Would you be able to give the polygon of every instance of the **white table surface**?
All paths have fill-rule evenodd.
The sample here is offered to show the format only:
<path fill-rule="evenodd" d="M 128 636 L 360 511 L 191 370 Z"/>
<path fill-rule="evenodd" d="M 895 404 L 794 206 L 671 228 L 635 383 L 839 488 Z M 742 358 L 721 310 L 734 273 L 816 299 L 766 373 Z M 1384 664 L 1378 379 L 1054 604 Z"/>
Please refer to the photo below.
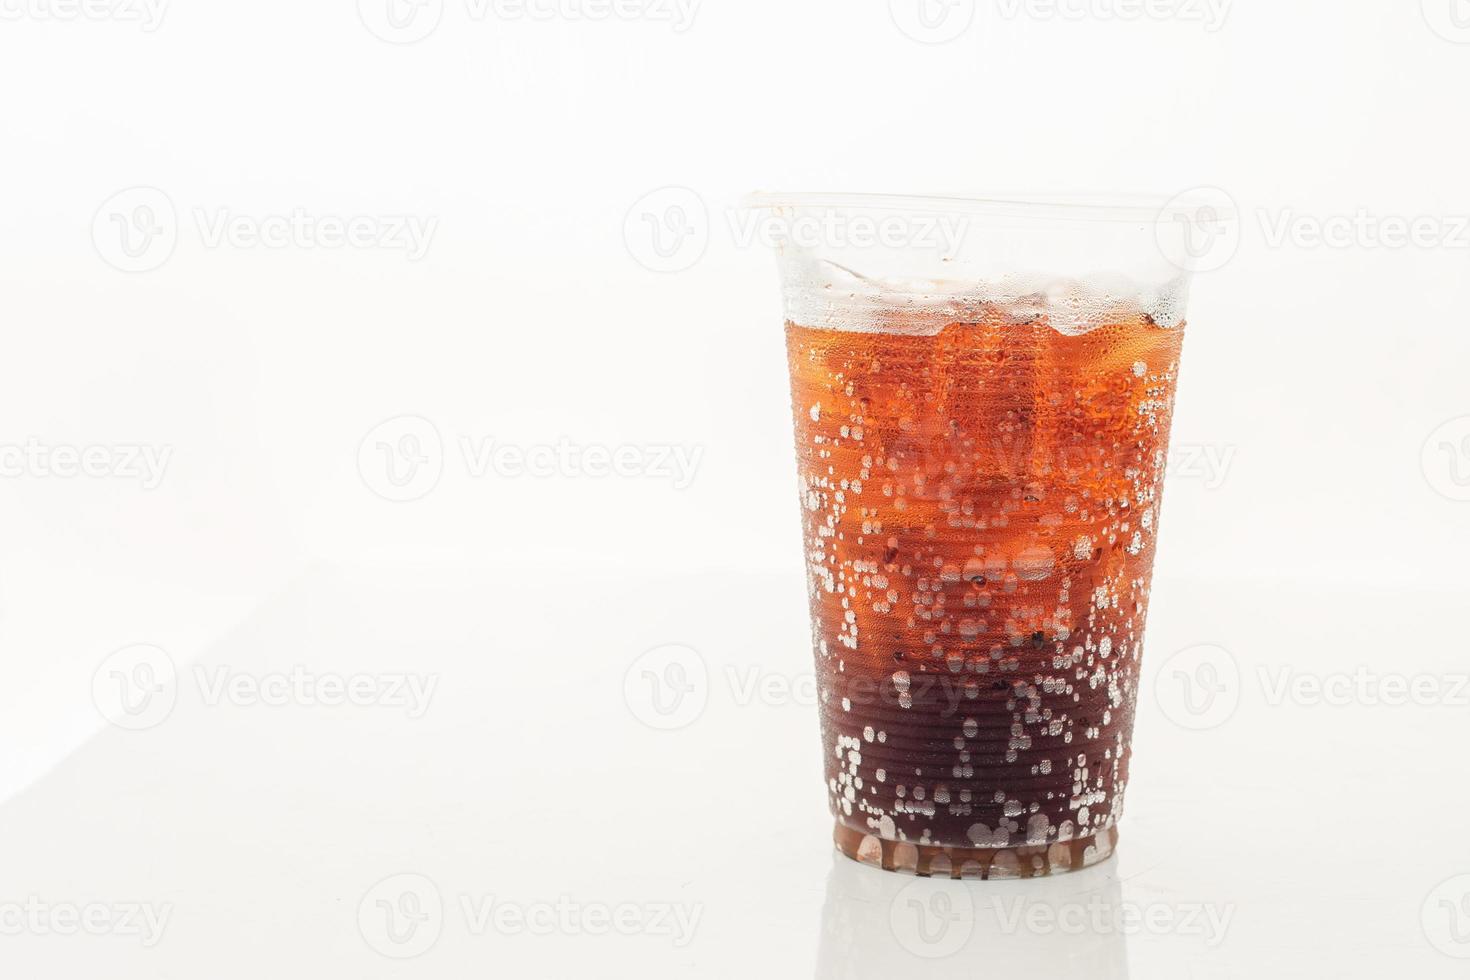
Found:
<path fill-rule="evenodd" d="M 937 882 L 881 873 L 837 858 L 830 845 L 814 709 L 802 694 L 810 669 L 802 583 L 794 576 L 689 571 L 652 578 L 563 568 L 531 572 L 320 568 L 278 594 L 191 664 L 179 651 L 173 710 L 136 732 L 110 725 L 0 811 L 0 974 L 27 978 L 436 977 L 885 977 L 1068 976 L 1104 978 L 1465 977 L 1470 962 L 1469 866 L 1466 707 L 1449 688 L 1466 668 L 1452 637 L 1464 605 L 1453 593 L 1346 594 L 1281 585 L 1157 582 L 1144 673 L 1152 676 L 1176 652 L 1211 643 L 1222 690 L 1211 714 L 1181 715 L 1166 686 L 1182 659 L 1143 696 L 1119 856 L 1093 870 L 1032 882 Z M 402 705 L 257 704 L 244 695 L 208 703 L 209 686 L 224 677 L 262 678 L 299 667 L 313 675 L 438 678 L 421 718 Z M 643 653 L 672 643 L 692 648 L 707 672 L 703 710 L 674 731 L 645 725 L 649 707 L 627 701 L 624 676 Z M 1362 666 L 1439 682 L 1444 704 L 1273 702 L 1261 668 L 1317 677 Z M 92 928 L 67 930 L 67 910 L 97 917 Z M 747 699 L 752 677 L 775 693 Z"/>

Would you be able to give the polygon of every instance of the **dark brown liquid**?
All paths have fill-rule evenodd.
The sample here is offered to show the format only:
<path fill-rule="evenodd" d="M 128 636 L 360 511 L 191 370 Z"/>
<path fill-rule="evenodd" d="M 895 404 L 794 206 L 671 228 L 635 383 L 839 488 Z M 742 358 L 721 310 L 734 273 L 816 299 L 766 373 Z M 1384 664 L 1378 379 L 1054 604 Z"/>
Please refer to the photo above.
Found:
<path fill-rule="evenodd" d="M 1140 315 L 1068 337 L 1043 322 L 1012 323 L 999 316 L 992 322 L 952 324 L 931 336 L 787 328 L 809 585 L 830 802 L 841 828 L 883 840 L 950 848 L 1041 848 L 1113 833 L 1128 779 L 1129 744 L 1182 331 L 1161 329 Z"/>

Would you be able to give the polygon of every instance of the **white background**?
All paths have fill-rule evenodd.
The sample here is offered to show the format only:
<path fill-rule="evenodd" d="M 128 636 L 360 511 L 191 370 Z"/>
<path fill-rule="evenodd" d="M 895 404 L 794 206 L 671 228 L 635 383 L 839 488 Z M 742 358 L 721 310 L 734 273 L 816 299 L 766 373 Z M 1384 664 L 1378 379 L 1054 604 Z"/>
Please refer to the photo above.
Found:
<path fill-rule="evenodd" d="M 912 1 L 635 3 L 599 20 L 572 2 L 513 7 L 430 0 L 393 30 L 384 3 L 0 1 L 0 115 L 7 382 L 0 389 L 0 447 L 104 451 L 108 474 L 64 476 L 30 456 L 0 455 L 0 830 L 0 901 L 174 903 L 176 921 L 153 948 L 119 935 L 0 934 L 0 960 L 31 976 L 63 976 L 94 962 L 125 976 L 246 975 L 344 963 L 361 976 L 520 975 L 852 975 L 974 968 L 983 950 L 932 961 L 888 941 L 888 888 L 829 860 L 811 706 L 736 703 L 725 667 L 791 679 L 809 671 L 778 292 L 772 256 L 735 240 L 729 211 L 755 188 L 947 193 L 1224 190 L 1241 212 L 1239 252 L 1194 286 L 1150 641 L 1153 664 L 1209 643 L 1222 649 L 1238 712 L 1201 734 L 1145 703 L 1121 860 L 1077 886 L 1139 902 L 1240 904 L 1229 939 L 1208 950 L 1189 936 L 1003 936 L 1016 963 L 1148 977 L 1254 976 L 1289 963 L 1335 976 L 1456 976 L 1470 950 L 1470 904 L 1440 923 L 1470 888 L 1439 883 L 1468 872 L 1463 704 L 1455 704 L 1470 534 L 1470 238 L 1463 100 L 1470 78 L 1470 5 L 1460 0 L 1151 3 L 1137 18 L 1102 0 L 1061 5 L 934 0 L 926 30 Z M 680 949 L 654 936 L 466 936 L 452 909 L 440 944 L 410 962 L 382 957 L 354 923 L 372 882 L 406 871 L 429 876 L 445 896 L 703 903 L 697 940 Z M 434 674 L 440 686 L 420 719 L 384 706 L 206 704 L 192 663 L 256 678 L 299 667 L 323 676 Z M 711 673 L 708 709 L 679 732 L 651 731 L 624 698 L 623 675 L 646 650 L 690 646 Z M 685 452 L 690 476 L 476 473 L 464 445 Z M 176 710 L 143 732 L 108 725 L 93 692 L 108 655 L 141 643 L 164 652 L 178 682 Z M 278 248 L 209 232 L 226 215 L 251 226 L 297 212 L 321 221 L 412 219 L 433 231 L 422 254 L 293 238 Z M 1436 704 L 1268 702 L 1260 668 L 1324 676 L 1360 667 L 1436 681 Z M 376 444 L 419 435 L 433 480 L 395 489 Z M 680 203 L 694 233 L 669 261 L 652 254 L 648 226 Z M 127 259 L 120 229 L 143 203 L 167 233 Z M 1418 220 L 1434 240 L 1391 248 L 1375 228 Z M 134 449 L 167 456 L 157 485 L 120 464 Z M 1347 240 L 1319 245 L 1310 230 L 1347 223 Z"/>

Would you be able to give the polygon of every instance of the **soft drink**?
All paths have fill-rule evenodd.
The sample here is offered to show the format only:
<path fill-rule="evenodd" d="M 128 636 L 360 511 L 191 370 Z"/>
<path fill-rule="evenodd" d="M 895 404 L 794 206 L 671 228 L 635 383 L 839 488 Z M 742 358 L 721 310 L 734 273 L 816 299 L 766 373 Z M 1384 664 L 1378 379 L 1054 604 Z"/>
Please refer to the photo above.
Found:
<path fill-rule="evenodd" d="M 1183 325 L 1161 325 L 1138 307 L 1117 302 L 1088 319 L 1055 315 L 1055 304 L 1040 296 L 1031 302 L 979 305 L 954 322 L 899 315 L 811 326 L 788 321 L 786 329 L 827 786 L 841 852 L 891 870 L 958 877 L 1026 877 L 1088 866 L 1112 854 L 1128 778 L 1131 736 Z"/>

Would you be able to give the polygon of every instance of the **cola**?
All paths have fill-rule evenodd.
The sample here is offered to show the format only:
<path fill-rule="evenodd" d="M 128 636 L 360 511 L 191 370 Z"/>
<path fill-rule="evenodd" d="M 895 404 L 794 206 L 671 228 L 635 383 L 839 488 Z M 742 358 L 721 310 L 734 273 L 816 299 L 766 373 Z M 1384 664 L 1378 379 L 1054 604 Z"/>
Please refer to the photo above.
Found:
<path fill-rule="evenodd" d="M 838 848 L 847 856 L 892 870 L 957 877 L 1028 877 L 1089 866 L 1113 853 L 1128 780 L 1131 738 L 1183 328 L 1127 303 L 1093 303 L 1084 317 L 1044 296 L 1031 302 L 950 304 L 946 317 L 913 316 L 899 309 L 845 323 L 840 313 L 817 325 L 786 322 L 804 541 L 827 785 Z"/>

